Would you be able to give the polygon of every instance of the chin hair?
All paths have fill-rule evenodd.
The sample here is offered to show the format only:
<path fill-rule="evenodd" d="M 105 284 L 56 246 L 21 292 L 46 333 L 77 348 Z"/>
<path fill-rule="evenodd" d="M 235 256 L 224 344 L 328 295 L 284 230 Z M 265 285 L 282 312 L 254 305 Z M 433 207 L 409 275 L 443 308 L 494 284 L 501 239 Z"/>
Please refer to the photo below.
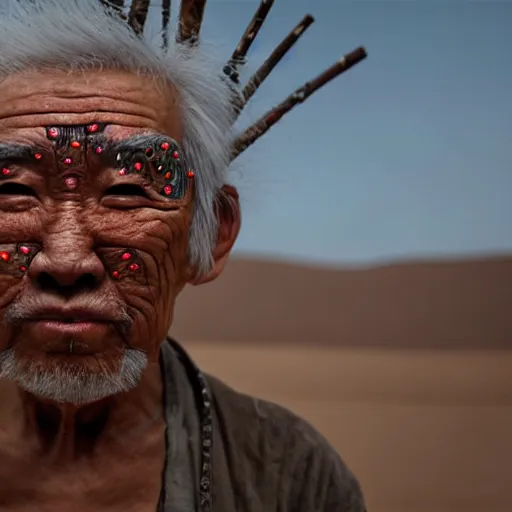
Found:
<path fill-rule="evenodd" d="M 76 363 L 52 363 L 51 367 L 44 368 L 39 364 L 25 362 L 18 359 L 13 348 L 0 352 L 0 377 L 14 382 L 26 391 L 36 396 L 56 402 L 77 405 L 81 405 L 98 401 L 111 396 L 126 392 L 134 388 L 139 384 L 142 374 L 148 363 L 147 355 L 143 351 L 125 348 L 119 370 L 114 370 L 106 364 L 99 363 L 92 368 Z"/>

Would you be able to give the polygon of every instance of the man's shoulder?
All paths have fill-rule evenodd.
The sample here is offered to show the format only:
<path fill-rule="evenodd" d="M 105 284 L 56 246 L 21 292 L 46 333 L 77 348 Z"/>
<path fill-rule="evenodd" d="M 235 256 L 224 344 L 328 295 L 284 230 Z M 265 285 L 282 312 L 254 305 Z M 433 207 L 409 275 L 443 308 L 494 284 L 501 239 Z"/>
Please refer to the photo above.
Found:
<path fill-rule="evenodd" d="M 215 377 L 207 376 L 212 394 L 215 411 L 219 422 L 225 448 L 237 461 L 237 471 L 246 472 L 243 478 L 250 479 L 254 471 L 263 471 L 273 479 L 278 481 L 278 488 L 288 494 L 288 510 L 309 510 L 351 512 L 364 512 L 364 506 L 361 491 L 357 480 L 328 441 L 307 421 L 280 405 L 238 392 Z M 237 454 L 242 454 L 249 463 L 244 463 Z M 266 485 L 274 483 L 267 480 Z"/>
<path fill-rule="evenodd" d="M 260 434 L 267 436 L 274 443 L 291 442 L 290 436 L 294 437 L 293 441 L 297 448 L 309 449 L 311 447 L 325 449 L 329 452 L 333 450 L 322 435 L 307 421 L 281 405 L 240 392 L 231 387 L 218 378 L 208 375 L 207 380 L 210 386 L 215 406 L 223 421 L 234 424 L 225 425 L 238 431 L 252 427 L 257 427 Z"/>

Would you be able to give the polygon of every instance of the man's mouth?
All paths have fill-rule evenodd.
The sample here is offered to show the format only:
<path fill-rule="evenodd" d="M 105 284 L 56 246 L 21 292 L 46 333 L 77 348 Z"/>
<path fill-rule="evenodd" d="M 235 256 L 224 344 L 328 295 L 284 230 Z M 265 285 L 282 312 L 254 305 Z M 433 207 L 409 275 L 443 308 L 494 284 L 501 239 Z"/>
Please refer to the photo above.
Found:
<path fill-rule="evenodd" d="M 56 323 L 71 326 L 75 324 L 84 324 L 97 323 L 101 324 L 110 323 L 115 323 L 120 320 L 109 315 L 102 311 L 86 309 L 65 309 L 49 308 L 31 313 L 27 319 L 28 321 L 39 322 Z"/>
<path fill-rule="evenodd" d="M 44 320 L 38 320 L 33 323 L 33 327 L 38 336 L 42 340 L 48 340 L 49 344 L 44 343 L 47 352 L 54 353 L 73 353 L 79 355 L 84 355 L 96 353 L 104 348 L 104 341 L 113 327 L 108 322 L 88 321 L 76 321 Z"/>
<path fill-rule="evenodd" d="M 83 308 L 84 309 L 56 308 L 44 307 L 33 311 L 23 319 L 23 323 L 28 330 L 28 338 L 30 345 L 48 353 L 85 355 L 96 354 L 107 349 L 117 337 L 112 338 L 112 334 L 117 333 L 122 323 L 119 318 L 111 315 L 112 311 Z"/>

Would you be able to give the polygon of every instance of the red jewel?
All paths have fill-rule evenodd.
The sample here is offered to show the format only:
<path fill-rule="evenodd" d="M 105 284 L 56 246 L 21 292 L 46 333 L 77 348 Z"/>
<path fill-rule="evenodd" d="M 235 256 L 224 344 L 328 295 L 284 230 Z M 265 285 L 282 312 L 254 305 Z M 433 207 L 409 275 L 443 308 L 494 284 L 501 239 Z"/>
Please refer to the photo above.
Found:
<path fill-rule="evenodd" d="M 72 141 L 71 144 L 72 147 L 75 148 L 79 148 L 81 147 L 81 143 L 78 141 Z"/>
<path fill-rule="evenodd" d="M 175 152 L 173 152 L 172 156 L 174 159 L 178 159 L 179 158 L 179 154 L 176 150 Z"/>
<path fill-rule="evenodd" d="M 64 164 L 69 165 L 70 165 L 74 162 L 73 161 L 72 159 L 68 157 L 69 158 L 65 158 L 64 160 Z"/>
<path fill-rule="evenodd" d="M 11 171 L 9 171 L 11 170 L 7 168 L 3 168 L 2 170 L 2 174 L 5 176 L 9 175 Z"/>
<path fill-rule="evenodd" d="M 161 150 L 162 148 L 165 152 L 166 151 L 170 148 L 170 144 L 166 142 L 163 142 L 161 145 Z"/>
<path fill-rule="evenodd" d="M 194 172 L 191 170 L 189 170 L 187 174 L 188 178 L 194 178 L 195 176 Z"/>
<path fill-rule="evenodd" d="M 74 189 L 77 187 L 78 183 L 78 181 L 76 177 L 66 177 L 64 181 L 66 185 L 69 189 Z"/>
<path fill-rule="evenodd" d="M 122 254 L 121 259 L 124 261 L 128 260 L 132 257 L 131 253 L 127 252 L 126 252 Z"/>
<path fill-rule="evenodd" d="M 95 150 L 96 154 L 101 154 L 103 152 L 103 148 L 100 146 L 98 146 Z"/>
<path fill-rule="evenodd" d="M 48 129 L 48 131 L 47 133 L 50 138 L 55 139 L 57 138 L 59 134 L 59 130 L 58 129 L 53 127 L 53 128 Z"/>
<path fill-rule="evenodd" d="M 118 173 L 121 177 L 122 176 L 126 175 L 128 171 L 127 170 L 126 168 L 123 168 L 118 171 Z"/>
<path fill-rule="evenodd" d="M 137 162 L 134 164 L 134 168 L 138 171 L 139 171 L 143 168 L 143 164 L 139 162 Z"/>
<path fill-rule="evenodd" d="M 121 276 L 120 275 L 119 271 L 113 271 L 112 273 L 112 277 L 116 279 L 117 279 Z"/>
<path fill-rule="evenodd" d="M 131 264 L 129 268 L 130 268 L 131 271 L 137 271 L 139 269 L 139 265 L 135 263 L 133 264 Z"/>
<path fill-rule="evenodd" d="M 91 124 L 92 125 L 87 126 L 87 131 L 90 133 L 94 133 L 98 131 L 99 129 L 99 124 L 95 123 Z"/>
<path fill-rule="evenodd" d="M 34 157 L 36 160 L 41 160 L 43 155 L 40 153 L 36 153 L 35 152 Z"/>
<path fill-rule="evenodd" d="M 27 267 L 23 266 L 19 266 L 19 270 L 22 272 L 26 272 L 27 271 Z"/>
<path fill-rule="evenodd" d="M 0 251 L 0 259 L 4 261 L 4 262 L 8 262 L 10 259 L 10 254 L 8 252 L 4 251 Z"/>
<path fill-rule="evenodd" d="M 153 154 L 153 149 L 151 148 L 147 148 L 145 151 L 146 155 L 148 156 L 152 156 Z"/>
<path fill-rule="evenodd" d="M 29 247 L 25 246 L 20 246 L 19 250 L 22 254 L 27 255 L 31 252 Z"/>
<path fill-rule="evenodd" d="M 167 172 L 164 176 L 166 179 L 170 179 L 172 175 L 171 172 Z"/>
<path fill-rule="evenodd" d="M 172 192 L 173 191 L 172 186 L 168 185 L 166 185 L 163 190 L 166 195 L 170 195 Z"/>

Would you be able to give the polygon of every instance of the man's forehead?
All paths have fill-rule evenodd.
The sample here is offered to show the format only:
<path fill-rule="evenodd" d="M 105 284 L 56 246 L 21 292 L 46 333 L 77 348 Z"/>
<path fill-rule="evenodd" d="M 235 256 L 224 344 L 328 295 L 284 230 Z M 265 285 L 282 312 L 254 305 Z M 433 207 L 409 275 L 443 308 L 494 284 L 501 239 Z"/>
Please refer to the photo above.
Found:
<path fill-rule="evenodd" d="M 121 70 L 106 70 L 98 71 L 74 72 L 54 70 L 32 71 L 10 75 L 0 83 L 0 141 L 10 136 L 18 138 L 23 130 L 26 137 L 44 140 L 44 126 L 84 125 L 95 122 L 101 122 L 109 126 L 106 136 L 113 138 L 126 138 L 139 131 L 152 131 L 166 134 L 179 141 L 182 135 L 181 111 L 177 91 L 171 84 Z"/>

